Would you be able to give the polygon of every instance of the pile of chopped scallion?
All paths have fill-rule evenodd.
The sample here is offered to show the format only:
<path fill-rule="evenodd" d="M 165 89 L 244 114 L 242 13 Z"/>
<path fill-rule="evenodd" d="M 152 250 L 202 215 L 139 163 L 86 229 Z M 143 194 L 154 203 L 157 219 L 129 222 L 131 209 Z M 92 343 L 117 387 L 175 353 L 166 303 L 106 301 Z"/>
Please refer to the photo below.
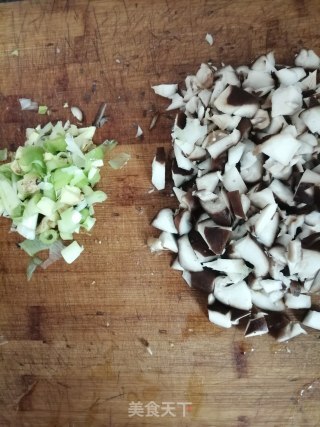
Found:
<path fill-rule="evenodd" d="M 97 147 L 92 141 L 96 128 L 95 126 L 79 128 L 68 121 L 65 125 L 60 121 L 55 124 L 49 123 L 43 127 L 28 128 L 26 132 L 26 141 L 24 146 L 20 146 L 13 155 L 10 162 L 3 163 L 8 158 L 6 149 L 0 151 L 0 215 L 12 219 L 12 230 L 17 232 L 26 239 L 19 245 L 31 258 L 27 270 L 27 276 L 29 280 L 38 266 L 46 268 L 61 257 L 70 264 L 81 254 L 83 248 L 74 238 L 74 233 L 79 233 L 81 229 L 89 232 L 95 224 L 94 205 L 105 201 L 107 196 L 102 190 L 94 190 L 95 185 L 100 181 L 100 169 L 104 164 L 105 152 L 115 147 L 116 141 L 108 140 Z M 46 249 L 50 251 L 47 259 L 43 260 L 36 255 Z M 69 241 L 65 245 L 62 241 Z"/>

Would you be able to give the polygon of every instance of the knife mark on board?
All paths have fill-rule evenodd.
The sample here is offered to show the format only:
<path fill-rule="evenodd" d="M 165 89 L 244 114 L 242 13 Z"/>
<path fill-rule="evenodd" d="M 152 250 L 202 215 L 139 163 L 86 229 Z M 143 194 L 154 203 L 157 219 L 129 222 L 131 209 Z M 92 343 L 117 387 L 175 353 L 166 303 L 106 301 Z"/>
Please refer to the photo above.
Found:
<path fill-rule="evenodd" d="M 31 306 L 28 308 L 29 328 L 29 338 L 32 340 L 43 340 L 42 332 L 41 331 L 41 321 L 42 313 L 43 311 L 41 306 Z"/>
<path fill-rule="evenodd" d="M 246 349 L 243 343 L 239 342 L 234 342 L 233 345 L 233 357 L 238 377 L 238 378 L 242 378 L 247 377 L 248 373 Z"/>

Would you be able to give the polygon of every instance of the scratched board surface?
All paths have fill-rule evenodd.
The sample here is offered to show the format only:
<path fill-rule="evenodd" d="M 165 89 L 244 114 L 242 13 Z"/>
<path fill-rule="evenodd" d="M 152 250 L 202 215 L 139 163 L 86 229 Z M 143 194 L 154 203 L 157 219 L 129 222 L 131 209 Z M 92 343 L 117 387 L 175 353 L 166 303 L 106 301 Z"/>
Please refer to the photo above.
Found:
<path fill-rule="evenodd" d="M 4 218 L 0 219 L 0 426 L 63 427 L 185 426 L 216 427 L 320 426 L 320 382 L 319 333 L 314 332 L 283 345 L 276 344 L 269 336 L 244 340 L 242 330 L 220 330 L 207 321 L 205 297 L 189 289 L 177 273 L 169 269 L 170 256 L 150 256 L 145 239 L 154 232 L 149 225 L 150 220 L 160 207 L 176 205 L 169 192 L 150 193 L 150 165 L 157 146 L 170 146 L 170 128 L 175 113 L 165 113 L 166 101 L 155 96 L 149 86 L 162 82 L 180 82 L 202 62 L 210 59 L 218 64 L 222 61 L 234 65 L 250 61 L 269 50 L 274 50 L 279 62 L 287 63 L 301 47 L 310 47 L 320 53 L 319 25 L 320 5 L 319 0 L 301 1 L 202 1 L 61 0 L 39 1 L 0 3 L 0 145 L 13 149 L 24 142 L 25 128 L 49 120 L 35 113 L 19 111 L 18 97 L 29 97 L 51 108 L 50 120 L 71 118 L 69 109 L 63 109 L 64 102 L 78 106 L 85 112 L 85 123 L 91 123 L 101 102 L 107 101 L 108 123 L 97 132 L 97 141 L 117 137 L 121 146 L 116 150 L 129 152 L 133 159 L 120 171 L 104 170 L 100 187 L 108 192 L 109 200 L 97 209 L 97 224 L 90 236 L 83 233 L 79 239 L 86 249 L 79 260 L 70 266 L 60 262 L 37 274 L 27 283 L 25 274 L 27 258 L 16 246 L 20 236 L 8 233 L 9 223 Z M 149 131 L 150 122 L 157 112 L 161 113 L 155 128 Z M 144 139 L 135 139 L 137 124 L 144 130 Z M 207 32 L 213 35 L 215 43 L 211 47 L 204 39 Z"/>

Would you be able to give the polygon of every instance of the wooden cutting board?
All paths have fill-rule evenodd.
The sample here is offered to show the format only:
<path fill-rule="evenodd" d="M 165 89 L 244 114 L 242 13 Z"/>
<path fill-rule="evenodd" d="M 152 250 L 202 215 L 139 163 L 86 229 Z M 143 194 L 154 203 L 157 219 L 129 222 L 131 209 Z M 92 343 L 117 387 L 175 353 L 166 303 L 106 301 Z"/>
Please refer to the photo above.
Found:
<path fill-rule="evenodd" d="M 150 193 L 150 165 L 157 146 L 170 147 L 170 130 L 175 113 L 165 113 L 167 102 L 155 96 L 149 86 L 163 82 L 182 82 L 187 74 L 195 72 L 199 64 L 210 59 L 217 63 L 243 64 L 270 50 L 275 51 L 278 62 L 292 62 L 293 55 L 304 46 L 320 51 L 319 27 L 320 7 L 319 0 L 299 1 L 277 0 L 271 1 L 183 0 L 169 1 L 64 0 L 46 1 L 37 0 L 0 4 L 0 145 L 15 148 L 24 141 L 25 128 L 52 120 L 71 118 L 70 110 L 62 107 L 66 103 L 78 106 L 85 112 L 85 123 L 91 123 L 101 102 L 107 101 L 108 123 L 97 132 L 97 141 L 117 138 L 121 146 L 116 150 L 130 153 L 132 157 L 127 166 L 118 172 L 105 167 L 100 187 L 110 195 L 108 201 L 97 209 L 97 224 L 90 236 L 83 234 L 79 239 L 86 249 L 80 260 L 69 266 L 60 262 L 45 271 L 39 271 L 28 284 L 25 273 L 28 258 L 17 248 L 18 234 L 8 234 L 9 221 L 0 219 L 0 408 L 0 426 L 61 427 L 188 426 L 217 427 L 320 426 L 320 335 L 314 332 L 281 346 L 268 336 L 245 340 L 240 329 L 222 330 L 207 322 L 205 297 L 189 289 L 177 273 L 169 269 L 170 257 L 166 254 L 151 256 L 145 242 L 154 232 L 148 223 L 161 206 L 176 206 L 169 192 Z M 19 110 L 18 97 L 29 97 L 51 108 L 50 118 Z M 149 131 L 150 122 L 157 112 L 161 113 L 154 129 Z M 144 139 L 135 139 L 137 124 L 144 130 Z M 215 43 L 211 47 L 204 39 L 207 32 L 213 35 Z M 157 404 L 152 416 L 150 402 Z M 147 352 L 146 340 L 152 352 Z"/>

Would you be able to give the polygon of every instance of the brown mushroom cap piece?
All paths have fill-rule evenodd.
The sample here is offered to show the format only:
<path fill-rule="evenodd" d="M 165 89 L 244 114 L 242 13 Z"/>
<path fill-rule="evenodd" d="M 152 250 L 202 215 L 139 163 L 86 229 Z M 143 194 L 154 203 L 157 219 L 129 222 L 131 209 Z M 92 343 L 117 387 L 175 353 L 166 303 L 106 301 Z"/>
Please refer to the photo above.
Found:
<path fill-rule="evenodd" d="M 194 229 L 192 229 L 188 235 L 190 243 L 196 255 L 200 262 L 207 262 L 212 260 L 215 258 L 215 254 L 210 250 L 208 245 L 199 232 Z"/>
<path fill-rule="evenodd" d="M 231 308 L 217 300 L 212 294 L 209 294 L 208 301 L 208 315 L 209 321 L 217 325 L 218 326 L 226 328 L 230 328 L 232 327 L 231 318 Z"/>
<path fill-rule="evenodd" d="M 152 183 L 158 191 L 159 190 L 163 190 L 165 187 L 165 175 L 166 171 L 165 162 L 166 162 L 165 151 L 163 147 L 158 147 L 156 153 L 156 155 L 153 160 L 152 165 Z"/>
<path fill-rule="evenodd" d="M 174 183 L 175 187 L 179 187 L 183 185 L 184 183 L 189 181 L 194 177 L 195 173 L 193 169 L 189 170 L 183 169 L 178 167 L 176 159 L 174 159 L 176 158 L 172 159 L 172 167 L 171 171 L 172 175 L 172 179 Z"/>
<path fill-rule="evenodd" d="M 234 190 L 236 191 L 231 191 L 227 192 L 227 196 L 234 216 L 237 218 L 242 219 L 246 219 L 246 214 L 247 210 L 245 206 L 244 205 L 245 203 L 243 198 L 242 200 L 239 190 Z"/>
<path fill-rule="evenodd" d="M 200 200 L 200 204 L 202 208 L 213 220 L 218 226 L 226 227 L 230 226 L 232 221 L 231 214 L 230 210 L 224 198 L 220 195 L 221 196 L 213 200 L 206 201 Z"/>
<path fill-rule="evenodd" d="M 245 332 L 245 337 L 250 337 L 263 335 L 268 333 L 269 329 L 265 318 L 264 315 L 262 315 L 249 320 Z"/>
<path fill-rule="evenodd" d="M 178 231 L 179 235 L 188 234 L 190 231 L 192 227 L 191 219 L 191 215 L 190 211 L 186 210 L 182 210 L 174 216 L 174 223 Z"/>
<path fill-rule="evenodd" d="M 223 113 L 236 115 L 242 117 L 252 118 L 256 113 L 259 108 L 259 102 L 258 98 L 246 91 L 236 86 L 230 85 L 223 91 L 215 101 L 214 105 L 217 109 Z"/>
<path fill-rule="evenodd" d="M 232 325 L 239 325 L 240 321 L 241 321 L 247 317 L 250 316 L 251 312 L 250 310 L 242 310 L 235 308 L 231 308 L 231 321 Z"/>
<path fill-rule="evenodd" d="M 231 234 L 231 229 L 227 227 L 220 226 L 215 223 L 211 220 L 205 220 L 197 223 L 197 230 L 213 253 L 217 255 L 221 255 L 224 251 L 226 247 L 227 243 L 230 238 Z"/>
<path fill-rule="evenodd" d="M 182 276 L 187 283 L 190 287 L 204 292 L 208 294 L 212 293 L 214 288 L 216 273 L 209 269 L 204 268 L 204 270 L 199 272 L 192 272 L 184 271 Z"/>

